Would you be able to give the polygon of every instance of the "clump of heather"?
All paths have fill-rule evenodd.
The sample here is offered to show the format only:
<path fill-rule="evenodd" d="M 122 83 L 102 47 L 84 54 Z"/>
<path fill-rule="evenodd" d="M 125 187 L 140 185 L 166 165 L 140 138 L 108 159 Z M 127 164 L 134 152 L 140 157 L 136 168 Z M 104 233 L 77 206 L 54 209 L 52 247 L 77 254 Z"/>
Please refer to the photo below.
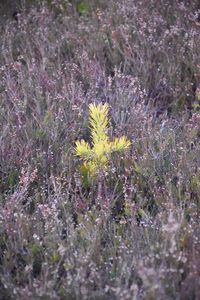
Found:
<path fill-rule="evenodd" d="M 85 1 L 44 1 L 38 5 L 29 1 L 22 5 L 18 18 L 8 19 L 1 25 L 0 60 L 0 210 L 0 299 L 96 299 L 200 299 L 200 261 L 199 257 L 200 245 L 199 215 L 200 209 L 200 144 L 199 81 L 200 77 L 199 52 L 199 1 L 121 1 Z M 108 158 L 102 141 L 103 157 L 108 163 L 89 184 L 84 184 L 84 175 L 80 168 L 80 161 L 76 154 L 77 141 L 84 141 L 89 150 L 89 162 L 93 147 L 89 118 L 90 108 L 98 104 L 109 108 L 108 117 L 110 122 L 105 131 L 105 136 L 110 138 L 108 145 L 112 145 L 122 137 L 126 137 L 128 144 L 125 151 L 109 151 Z"/>

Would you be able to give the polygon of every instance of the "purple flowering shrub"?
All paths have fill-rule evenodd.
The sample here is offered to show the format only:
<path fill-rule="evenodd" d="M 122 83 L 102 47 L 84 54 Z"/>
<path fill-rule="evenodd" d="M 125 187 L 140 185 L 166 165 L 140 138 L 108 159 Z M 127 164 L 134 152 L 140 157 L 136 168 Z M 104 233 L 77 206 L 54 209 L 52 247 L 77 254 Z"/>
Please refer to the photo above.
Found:
<path fill-rule="evenodd" d="M 199 143 L 200 133 L 199 92 L 200 88 L 199 41 L 199 12 L 198 1 L 128 1 L 47 1 L 40 5 L 22 10 L 17 19 L 8 19 L 1 25 L 0 56 L 0 233 L 0 299 L 158 299 L 198 299 L 200 295 L 199 223 L 200 173 Z M 91 103 L 108 103 L 110 125 L 107 132 L 110 142 L 125 135 L 132 144 L 125 153 L 112 153 L 109 159 L 109 171 L 105 169 L 94 183 L 84 187 L 79 160 L 75 154 L 76 141 L 83 140 L 91 145 L 90 129 L 88 125 L 89 107 Z"/>

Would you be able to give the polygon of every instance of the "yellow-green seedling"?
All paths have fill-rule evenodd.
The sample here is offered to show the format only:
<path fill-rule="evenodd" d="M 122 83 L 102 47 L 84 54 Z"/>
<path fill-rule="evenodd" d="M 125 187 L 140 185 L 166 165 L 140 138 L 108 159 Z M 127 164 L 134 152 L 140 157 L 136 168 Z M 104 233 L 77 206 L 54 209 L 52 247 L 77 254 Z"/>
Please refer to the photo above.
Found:
<path fill-rule="evenodd" d="M 115 138 L 113 141 L 109 141 L 108 133 L 109 125 L 110 121 L 108 116 L 109 106 L 106 102 L 105 104 L 99 103 L 101 104 L 89 104 L 89 125 L 91 132 L 91 145 L 87 142 L 83 140 L 76 141 L 75 154 L 82 159 L 83 163 L 81 166 L 81 172 L 83 176 L 84 185 L 88 185 L 91 180 L 96 178 L 97 175 L 108 168 L 110 159 L 112 153 L 117 152 L 123 152 L 130 147 L 131 143 L 125 136 L 119 138 Z"/>

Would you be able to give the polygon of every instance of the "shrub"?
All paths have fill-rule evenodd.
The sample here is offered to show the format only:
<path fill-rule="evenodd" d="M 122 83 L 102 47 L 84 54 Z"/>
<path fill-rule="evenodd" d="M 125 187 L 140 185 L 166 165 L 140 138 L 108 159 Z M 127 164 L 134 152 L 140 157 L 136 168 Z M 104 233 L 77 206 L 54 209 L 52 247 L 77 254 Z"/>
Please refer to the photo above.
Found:
<path fill-rule="evenodd" d="M 0 89 L 1 93 L 0 126 L 0 299 L 183 299 L 199 299 L 199 231 L 200 165 L 199 150 L 200 122 L 198 97 L 199 67 L 198 1 L 161 1 L 84 1 L 87 5 L 78 12 L 77 1 L 63 1 L 65 8 L 60 1 L 52 1 L 49 7 L 46 2 L 23 11 L 19 20 L 8 20 L 1 26 L 0 55 Z M 99 132 L 101 132 L 101 160 L 95 158 L 95 165 L 102 166 L 102 179 L 97 172 L 87 189 L 83 187 L 82 177 L 78 169 L 80 163 L 74 156 L 74 142 L 78 147 L 83 146 L 80 158 L 87 168 L 96 155 L 94 144 L 98 145 Z M 88 105 L 94 113 L 100 108 L 104 110 L 103 125 L 95 131 L 94 117 L 89 122 L 94 125 L 92 138 L 88 126 Z M 113 146 L 117 151 L 121 140 L 124 149 L 131 142 L 130 151 L 110 153 Z M 83 156 L 85 149 L 87 159 Z"/>

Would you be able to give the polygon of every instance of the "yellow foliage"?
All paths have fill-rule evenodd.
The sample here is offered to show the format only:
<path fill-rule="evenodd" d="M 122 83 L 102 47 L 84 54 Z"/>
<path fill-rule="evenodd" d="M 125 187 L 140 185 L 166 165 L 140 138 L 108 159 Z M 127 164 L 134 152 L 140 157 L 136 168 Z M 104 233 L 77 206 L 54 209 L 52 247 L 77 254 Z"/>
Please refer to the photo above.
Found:
<path fill-rule="evenodd" d="M 108 137 L 106 133 L 106 131 L 108 128 L 109 123 L 108 114 L 108 109 L 109 107 L 107 103 L 103 104 L 94 105 L 96 104 L 90 104 L 89 107 L 90 115 L 89 120 L 91 131 L 93 145 L 97 144 L 102 141 L 104 141 L 106 144 L 108 141 Z"/>
<path fill-rule="evenodd" d="M 98 104 L 89 104 L 89 121 L 91 132 L 92 144 L 92 148 L 88 143 L 83 140 L 76 142 L 75 154 L 80 157 L 83 161 L 81 168 L 82 175 L 87 183 L 89 179 L 96 176 L 98 172 L 107 168 L 110 157 L 113 152 L 123 152 L 130 147 L 131 143 L 125 136 L 119 138 L 115 138 L 111 143 L 108 136 L 107 131 L 109 127 L 109 120 L 108 115 L 109 107 L 107 103 L 103 104 L 102 103 Z"/>
<path fill-rule="evenodd" d="M 85 159 L 90 158 L 91 154 L 91 149 L 88 143 L 83 140 L 79 141 L 76 141 L 76 155 L 81 157 Z"/>
<path fill-rule="evenodd" d="M 121 152 L 127 149 L 128 149 L 131 144 L 131 142 L 124 136 L 120 137 L 122 138 L 115 138 L 115 139 L 112 144 L 112 151 Z"/>

